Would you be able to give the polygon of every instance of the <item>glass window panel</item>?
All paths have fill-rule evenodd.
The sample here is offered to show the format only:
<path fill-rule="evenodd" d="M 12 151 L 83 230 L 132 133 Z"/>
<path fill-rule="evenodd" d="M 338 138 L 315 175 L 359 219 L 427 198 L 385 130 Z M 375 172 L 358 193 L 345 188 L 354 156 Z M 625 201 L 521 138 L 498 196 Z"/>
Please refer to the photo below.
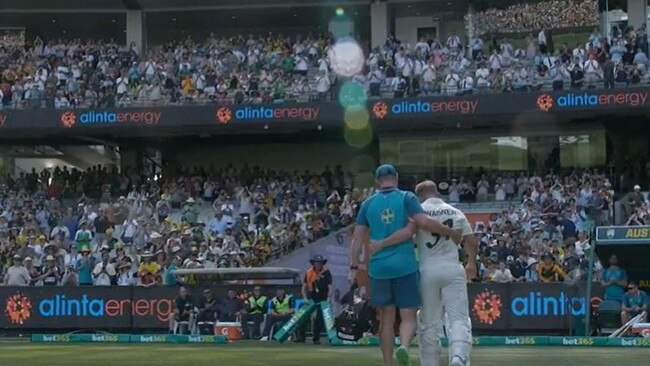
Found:
<path fill-rule="evenodd" d="M 431 173 L 435 172 L 440 174 L 461 173 L 470 167 L 477 169 L 482 167 L 487 170 L 512 171 L 526 170 L 528 162 L 528 143 L 526 137 L 491 137 L 439 139 L 411 139 L 405 140 L 393 139 L 380 141 L 381 158 L 382 162 L 396 163 L 402 168 L 408 167 L 408 172 Z"/>
<path fill-rule="evenodd" d="M 560 163 L 562 168 L 587 168 L 595 166 L 601 166 L 606 164 L 606 142 L 605 131 L 603 130 L 587 134 L 559 136 L 560 148 Z"/>

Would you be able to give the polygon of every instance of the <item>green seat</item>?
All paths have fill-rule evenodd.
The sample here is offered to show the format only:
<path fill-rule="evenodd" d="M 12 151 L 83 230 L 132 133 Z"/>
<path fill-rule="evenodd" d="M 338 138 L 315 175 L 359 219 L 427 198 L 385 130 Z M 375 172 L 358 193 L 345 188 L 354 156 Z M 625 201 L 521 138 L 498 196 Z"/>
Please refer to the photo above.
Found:
<path fill-rule="evenodd" d="M 621 327 L 620 312 L 621 314 L 621 306 L 620 302 L 613 300 L 605 300 L 599 305 L 598 316 L 598 327 L 602 333 L 607 334 L 611 334 L 615 330 Z"/>

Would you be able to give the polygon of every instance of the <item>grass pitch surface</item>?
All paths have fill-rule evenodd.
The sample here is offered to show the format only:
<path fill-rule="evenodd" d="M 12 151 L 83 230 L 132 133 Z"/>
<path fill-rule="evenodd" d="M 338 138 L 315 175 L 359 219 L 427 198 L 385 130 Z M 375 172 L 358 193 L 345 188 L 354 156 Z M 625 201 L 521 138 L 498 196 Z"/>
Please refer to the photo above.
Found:
<path fill-rule="evenodd" d="M 132 365 L 179 366 L 222 365 L 245 366 L 349 366 L 381 365 L 380 350 L 373 347 L 339 347 L 269 343 L 251 342 L 239 342 L 227 345 L 125 344 L 33 344 L 25 342 L 0 342 L 0 365 L 15 366 L 33 366 L 38 365 L 59 366 L 127 366 Z M 578 365 L 601 366 L 647 366 L 650 361 L 650 350 L 646 348 L 631 349 L 623 348 L 512 347 L 475 347 L 472 356 L 472 365 L 481 366 L 574 366 Z M 447 365 L 445 350 L 440 364 Z M 411 353 L 417 360 L 417 349 L 411 349 Z"/>

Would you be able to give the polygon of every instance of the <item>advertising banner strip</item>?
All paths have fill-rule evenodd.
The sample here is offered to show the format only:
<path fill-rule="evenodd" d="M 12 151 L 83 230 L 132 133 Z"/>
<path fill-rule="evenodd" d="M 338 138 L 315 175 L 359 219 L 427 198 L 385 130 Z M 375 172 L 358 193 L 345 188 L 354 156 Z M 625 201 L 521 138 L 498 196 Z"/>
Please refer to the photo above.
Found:
<path fill-rule="evenodd" d="M 650 338 L 620 338 L 598 337 L 529 336 L 490 337 L 485 336 L 483 337 L 473 337 L 473 346 L 551 346 L 574 347 L 635 347 L 650 348 Z M 333 346 L 379 346 L 379 337 L 365 337 L 356 342 L 336 339 L 329 343 Z M 441 346 L 448 347 L 448 338 L 441 338 Z M 417 338 L 411 346 L 418 346 Z M 399 341 L 396 337 L 394 345 L 399 345 Z"/>
<path fill-rule="evenodd" d="M 131 336 L 124 334 L 107 334 L 101 333 L 99 334 L 33 334 L 31 337 L 31 342 L 36 343 L 129 343 Z"/>
<path fill-rule="evenodd" d="M 596 227 L 596 239 L 598 245 L 650 245 L 650 226 L 613 226 L 609 227 Z"/>
<path fill-rule="evenodd" d="M 115 334 L 107 334 L 101 333 L 99 334 L 35 334 L 31 336 L 31 342 L 36 343 L 175 343 L 179 344 L 198 343 L 223 344 L 228 344 L 226 336 L 198 335 L 161 335 L 157 334 L 151 335 L 137 335 Z"/>
<path fill-rule="evenodd" d="M 100 109 L 36 109 L 0 110 L 0 130 L 56 130 L 63 132 L 82 129 L 89 133 L 100 130 L 124 130 L 136 135 L 166 127 L 235 128 L 253 123 L 262 124 L 303 124 L 308 123 L 343 126 L 345 111 L 340 103 L 290 103 L 255 105 L 227 105 L 223 104 L 195 106 L 139 107 Z M 644 87 L 615 90 L 596 90 L 493 94 L 482 94 L 395 99 L 377 99 L 369 101 L 366 106 L 370 119 L 377 123 L 388 123 L 405 119 L 419 119 L 436 123 L 436 116 L 452 117 L 483 116 L 490 119 L 495 116 L 533 114 L 564 114 L 578 112 L 607 112 L 614 110 L 639 113 L 650 109 L 649 89 Z"/>

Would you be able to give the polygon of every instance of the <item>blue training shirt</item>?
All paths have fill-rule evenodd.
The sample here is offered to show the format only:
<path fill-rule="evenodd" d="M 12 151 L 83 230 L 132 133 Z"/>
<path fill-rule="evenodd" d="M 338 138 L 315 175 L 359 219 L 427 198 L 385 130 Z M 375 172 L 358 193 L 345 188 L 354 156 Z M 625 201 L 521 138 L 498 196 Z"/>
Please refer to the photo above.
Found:
<path fill-rule="evenodd" d="M 395 188 L 381 190 L 364 202 L 361 207 L 355 224 L 368 227 L 370 240 L 383 240 L 405 227 L 408 223 L 409 217 L 417 214 L 424 213 L 419 201 L 413 193 Z M 410 240 L 403 243 L 383 249 L 370 257 L 369 270 L 369 277 L 376 279 L 389 279 L 402 277 L 418 271 L 418 266 L 414 249 L 414 243 Z"/>

